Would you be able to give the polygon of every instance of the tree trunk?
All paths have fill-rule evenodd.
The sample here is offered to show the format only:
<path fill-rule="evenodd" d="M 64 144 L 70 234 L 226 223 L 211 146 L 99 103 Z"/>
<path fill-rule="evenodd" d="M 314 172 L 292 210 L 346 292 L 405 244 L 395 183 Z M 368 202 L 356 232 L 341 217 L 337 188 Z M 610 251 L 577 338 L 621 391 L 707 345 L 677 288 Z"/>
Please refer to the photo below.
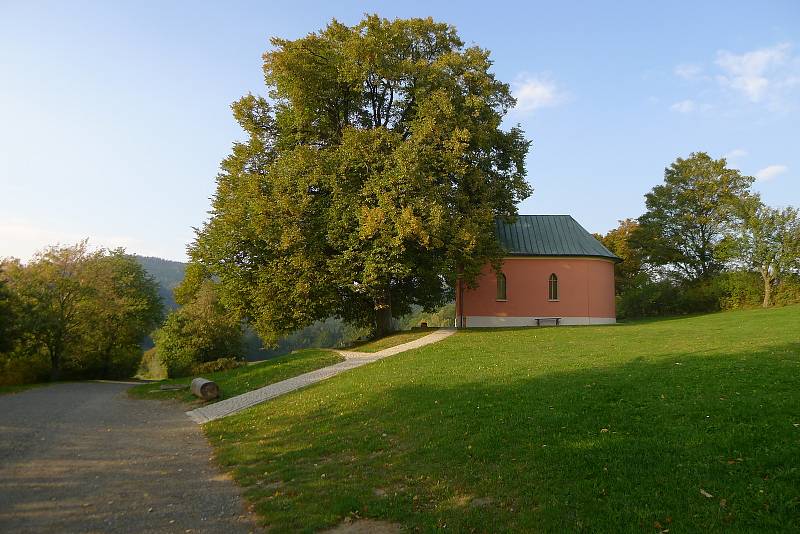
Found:
<path fill-rule="evenodd" d="M 764 299 L 762 305 L 764 308 L 768 308 L 770 306 L 771 294 L 771 278 L 768 271 L 762 271 L 762 276 L 764 283 Z"/>
<path fill-rule="evenodd" d="M 51 381 L 55 381 L 59 380 L 60 376 L 60 369 L 61 355 L 59 349 L 49 348 L 48 350 L 50 353 L 51 368 L 50 377 Z"/>
<path fill-rule="evenodd" d="M 383 298 L 376 299 L 375 303 L 376 321 L 376 336 L 381 337 L 393 331 L 393 325 L 391 305 L 391 297 L 388 290 Z"/>

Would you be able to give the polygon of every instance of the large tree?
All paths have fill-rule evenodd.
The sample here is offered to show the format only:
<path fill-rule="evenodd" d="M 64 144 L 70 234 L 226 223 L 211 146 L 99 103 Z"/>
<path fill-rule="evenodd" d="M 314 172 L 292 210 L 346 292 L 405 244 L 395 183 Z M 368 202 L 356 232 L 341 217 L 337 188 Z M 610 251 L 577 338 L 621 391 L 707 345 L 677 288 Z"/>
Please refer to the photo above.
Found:
<path fill-rule="evenodd" d="M 190 250 L 191 258 L 219 283 L 224 304 L 252 322 L 266 342 L 326 317 L 337 316 L 357 325 L 371 325 L 379 332 L 390 329 L 391 319 L 407 312 L 414 303 L 430 310 L 445 302 L 457 275 L 472 284 L 486 261 L 498 263 L 503 254 L 493 232 L 495 218 L 514 218 L 517 203 L 532 193 L 525 179 L 524 161 L 529 145 L 518 126 L 505 131 L 500 123 L 514 102 L 507 85 L 493 76 L 488 52 L 478 47 L 465 47 L 454 27 L 428 19 L 390 20 L 369 16 L 351 28 L 334 20 L 325 29 L 296 40 L 272 39 L 274 49 L 264 54 L 264 71 L 271 101 L 250 94 L 232 105 L 235 117 L 248 136 L 222 164 L 210 219 L 200 230 Z"/>
<path fill-rule="evenodd" d="M 782 276 L 800 269 L 800 219 L 796 208 L 788 207 L 781 210 L 765 206 L 757 196 L 743 206 L 740 235 L 738 240 L 740 256 L 746 267 L 756 270 L 761 276 L 763 284 L 763 307 L 770 306 L 772 289 Z"/>
<path fill-rule="evenodd" d="M 642 254 L 644 262 L 690 281 L 706 278 L 720 271 L 733 250 L 727 246 L 731 241 L 741 204 L 749 195 L 749 188 L 754 179 L 728 167 L 725 158 L 715 160 L 703 152 L 696 152 L 685 159 L 679 158 L 665 170 L 664 183 L 653 188 L 646 196 L 647 211 L 638 219 L 639 227 L 632 238 Z"/>

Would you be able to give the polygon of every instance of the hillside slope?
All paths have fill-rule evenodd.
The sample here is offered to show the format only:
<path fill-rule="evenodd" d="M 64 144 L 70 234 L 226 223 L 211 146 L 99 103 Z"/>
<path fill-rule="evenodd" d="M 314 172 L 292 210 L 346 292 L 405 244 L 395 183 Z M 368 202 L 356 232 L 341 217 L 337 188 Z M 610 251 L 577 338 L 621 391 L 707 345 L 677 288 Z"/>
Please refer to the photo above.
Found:
<path fill-rule="evenodd" d="M 434 345 L 383 360 L 206 426 L 222 464 L 231 469 L 264 519 L 275 531 L 311 530 L 337 524 L 347 517 L 370 517 L 398 522 L 409 528 L 491 531 L 576 531 L 611 532 L 672 531 L 798 531 L 800 519 L 800 306 L 779 309 L 731 312 L 613 326 L 465 331 Z"/>
<path fill-rule="evenodd" d="M 150 276 L 158 283 L 160 295 L 166 311 L 174 310 L 178 307 L 174 299 L 173 292 L 174 288 L 181 283 L 184 277 L 186 267 L 185 263 L 154 257 L 137 256 L 135 258 Z"/>

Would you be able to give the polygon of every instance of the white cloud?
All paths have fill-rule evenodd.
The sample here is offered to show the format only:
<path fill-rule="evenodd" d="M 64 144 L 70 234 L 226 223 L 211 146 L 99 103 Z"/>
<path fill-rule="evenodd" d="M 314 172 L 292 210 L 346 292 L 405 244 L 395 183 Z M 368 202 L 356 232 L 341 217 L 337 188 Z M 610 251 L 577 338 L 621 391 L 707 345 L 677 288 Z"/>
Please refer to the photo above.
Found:
<path fill-rule="evenodd" d="M 727 153 L 723 157 L 727 160 L 731 160 L 747 156 L 748 154 L 747 150 L 740 148 L 736 148 Z"/>
<path fill-rule="evenodd" d="M 791 46 L 786 42 L 773 47 L 755 50 L 738 55 L 727 51 L 719 51 L 715 62 L 724 73 L 716 78 L 724 86 L 729 87 L 743 94 L 752 102 L 757 103 L 763 101 L 774 87 L 783 87 L 787 81 L 780 68 L 789 62 Z"/>
<path fill-rule="evenodd" d="M 677 65 L 674 70 L 675 75 L 682 78 L 689 80 L 695 79 L 699 77 L 703 71 L 703 69 L 700 65 L 688 63 Z"/>
<path fill-rule="evenodd" d="M 512 92 L 517 101 L 514 111 L 524 113 L 530 113 L 542 108 L 551 107 L 556 106 L 564 100 L 565 95 L 555 82 L 549 76 L 543 75 L 533 75 L 522 73 L 512 84 Z"/>
<path fill-rule="evenodd" d="M 755 176 L 758 181 L 767 181 L 771 180 L 777 176 L 785 173 L 789 168 L 785 165 L 770 165 L 756 172 Z"/>
<path fill-rule="evenodd" d="M 726 50 L 718 50 L 712 64 L 706 67 L 699 63 L 685 63 L 676 65 L 673 70 L 675 77 L 694 82 L 700 92 L 693 97 L 695 110 L 714 109 L 721 110 L 727 107 L 730 111 L 739 107 L 743 102 L 758 105 L 772 112 L 784 112 L 796 109 L 798 104 L 797 93 L 800 88 L 800 56 L 793 53 L 792 44 L 787 42 L 772 46 L 736 53 Z M 688 112 L 687 106 L 679 106 L 672 106 L 675 111 Z M 708 104 L 701 104 L 702 101 L 714 102 L 713 107 Z"/>
<path fill-rule="evenodd" d="M 671 105 L 670 109 L 677 112 L 682 113 L 690 113 L 696 109 L 697 107 L 693 100 L 687 99 L 675 103 Z"/>

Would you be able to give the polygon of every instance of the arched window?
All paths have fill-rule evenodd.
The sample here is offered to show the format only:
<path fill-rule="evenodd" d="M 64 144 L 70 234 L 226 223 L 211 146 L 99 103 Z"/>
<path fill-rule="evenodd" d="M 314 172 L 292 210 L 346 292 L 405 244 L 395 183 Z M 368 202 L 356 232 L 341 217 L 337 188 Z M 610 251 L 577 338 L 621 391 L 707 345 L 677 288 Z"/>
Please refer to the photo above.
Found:
<path fill-rule="evenodd" d="M 497 273 L 496 277 L 497 283 L 496 300 L 507 300 L 506 281 L 506 276 L 502 273 Z"/>
<path fill-rule="evenodd" d="M 558 283 L 558 279 L 556 273 L 552 273 L 549 278 L 549 290 L 548 297 L 550 301 L 559 301 Z"/>

